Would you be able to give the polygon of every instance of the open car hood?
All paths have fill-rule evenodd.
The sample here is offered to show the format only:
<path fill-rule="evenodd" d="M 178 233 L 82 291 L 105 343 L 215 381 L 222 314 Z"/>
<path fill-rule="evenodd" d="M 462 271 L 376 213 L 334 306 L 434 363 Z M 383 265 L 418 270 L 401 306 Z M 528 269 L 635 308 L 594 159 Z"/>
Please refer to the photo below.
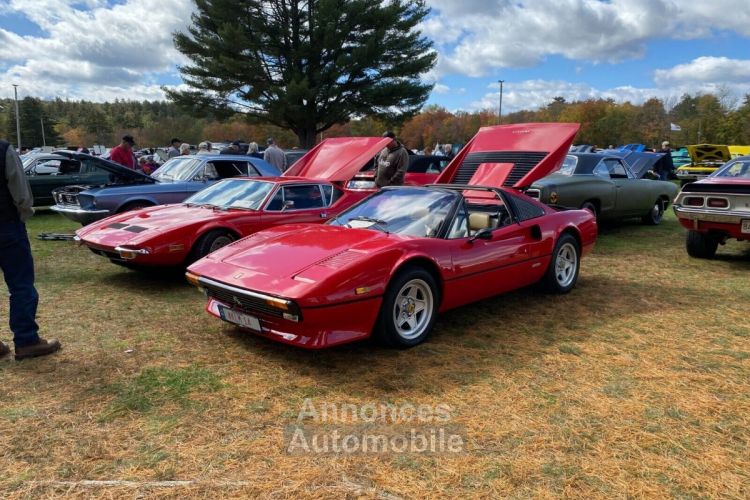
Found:
<path fill-rule="evenodd" d="M 650 171 L 654 170 L 656 164 L 664 159 L 666 153 L 645 152 L 626 150 L 606 150 L 602 152 L 609 156 L 616 156 L 622 158 L 627 163 L 634 175 L 638 178 L 642 178 Z"/>
<path fill-rule="evenodd" d="M 691 145 L 687 146 L 689 154 L 694 163 L 712 162 L 723 163 L 731 159 L 729 148 L 727 145 L 721 145 L 701 144 L 699 145 Z"/>
<path fill-rule="evenodd" d="M 535 181 L 544 177 L 559 167 L 567 154 L 580 125 L 572 123 L 530 123 L 526 124 L 503 125 L 481 128 L 437 178 L 436 183 L 481 185 L 521 189 L 529 186 Z"/>
<path fill-rule="evenodd" d="M 377 154 L 390 142 L 390 138 L 376 137 L 341 137 L 326 139 L 314 147 L 298 160 L 285 172 L 282 176 L 294 176 L 324 180 L 331 182 L 346 182 L 350 180 Z"/>

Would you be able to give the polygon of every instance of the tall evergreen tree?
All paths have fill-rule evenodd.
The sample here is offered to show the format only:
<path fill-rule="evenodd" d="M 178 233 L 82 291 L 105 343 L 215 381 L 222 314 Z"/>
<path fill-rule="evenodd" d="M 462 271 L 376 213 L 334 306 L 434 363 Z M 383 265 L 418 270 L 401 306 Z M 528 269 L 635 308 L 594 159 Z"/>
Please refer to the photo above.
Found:
<path fill-rule="evenodd" d="M 384 2 L 364 0 L 195 0 L 197 8 L 187 33 L 177 33 L 174 38 L 176 47 L 192 61 L 180 68 L 183 79 L 191 89 L 184 91 L 167 91 L 170 98 L 182 105 L 198 110 L 231 113 L 241 110 L 250 117 L 293 130 L 303 147 L 312 146 L 318 133 L 358 115 L 371 115 L 386 119 L 402 118 L 415 114 L 428 97 L 432 86 L 421 81 L 420 76 L 432 68 L 437 60 L 431 44 L 416 28 L 429 12 L 423 0 L 389 0 Z"/>

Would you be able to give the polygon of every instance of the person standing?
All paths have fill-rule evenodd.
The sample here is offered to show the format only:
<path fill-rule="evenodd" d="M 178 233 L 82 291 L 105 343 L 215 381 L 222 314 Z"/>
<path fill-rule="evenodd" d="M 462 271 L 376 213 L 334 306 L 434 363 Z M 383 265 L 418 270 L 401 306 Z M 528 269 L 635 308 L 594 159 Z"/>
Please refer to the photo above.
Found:
<path fill-rule="evenodd" d="M 9 324 L 13 337 L 16 360 L 47 355 L 55 352 L 61 348 L 60 342 L 54 339 L 46 340 L 38 336 L 39 327 L 36 322 L 36 314 L 39 297 L 34 285 L 34 264 L 25 224 L 26 220 L 33 215 L 33 199 L 29 183 L 24 173 L 22 163 L 18 155 L 7 141 L 0 140 L 0 266 L 10 294 L 10 305 Z M 10 353 L 8 346 L 0 341 L 0 358 Z"/>
<path fill-rule="evenodd" d="M 182 142 L 179 138 L 173 138 L 171 141 L 171 145 L 167 152 L 168 158 L 169 159 L 180 155 L 180 149 L 179 149 Z"/>
<path fill-rule="evenodd" d="M 377 168 L 375 180 L 377 186 L 380 188 L 393 185 L 403 185 L 404 179 L 409 163 L 409 155 L 404 146 L 396 140 L 395 134 L 391 131 L 387 131 L 382 135 L 391 139 L 384 150 L 379 155 L 377 161 Z"/>
<path fill-rule="evenodd" d="M 248 144 L 248 148 L 247 155 L 255 158 L 262 159 L 263 159 L 263 155 L 259 153 L 259 147 L 257 143 L 255 142 L 251 142 Z"/>
<path fill-rule="evenodd" d="M 207 141 L 203 141 L 199 143 L 197 155 L 208 155 L 212 154 L 211 149 L 212 146 L 210 142 Z"/>
<path fill-rule="evenodd" d="M 671 176 L 674 169 L 674 163 L 672 158 L 670 145 L 669 141 L 663 141 L 661 145 L 661 150 L 657 151 L 664 154 L 662 159 L 657 163 L 658 167 L 658 172 L 660 180 L 669 180 L 670 176 Z"/>
<path fill-rule="evenodd" d="M 136 170 L 136 160 L 133 151 L 133 147 L 135 143 L 134 138 L 130 135 L 124 135 L 122 138 L 121 144 L 113 148 L 110 153 L 110 160 L 120 164 L 132 170 Z"/>
<path fill-rule="evenodd" d="M 179 156 L 191 155 L 190 154 L 190 145 L 187 143 L 181 143 L 179 149 Z"/>
<path fill-rule="evenodd" d="M 237 155 L 241 154 L 240 145 L 241 143 L 238 141 L 234 141 L 227 147 L 222 149 L 220 152 L 221 155 Z"/>
<path fill-rule="evenodd" d="M 267 147 L 263 155 L 263 160 L 277 167 L 282 172 L 286 171 L 287 165 L 285 153 L 275 144 L 274 138 L 267 138 Z"/>

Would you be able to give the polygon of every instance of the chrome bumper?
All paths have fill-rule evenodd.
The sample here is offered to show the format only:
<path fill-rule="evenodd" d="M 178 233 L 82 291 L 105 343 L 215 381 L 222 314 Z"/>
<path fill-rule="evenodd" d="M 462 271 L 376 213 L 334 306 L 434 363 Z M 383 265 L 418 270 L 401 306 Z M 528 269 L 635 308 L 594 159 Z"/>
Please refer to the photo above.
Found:
<path fill-rule="evenodd" d="M 110 215 L 110 211 L 102 209 L 98 210 L 89 210 L 74 206 L 58 204 L 50 207 L 50 210 L 57 212 L 69 219 L 84 225 L 97 221 Z"/>
<path fill-rule="evenodd" d="M 674 205 L 673 208 L 677 217 L 689 220 L 710 222 L 732 224 L 741 224 L 742 220 L 746 220 L 750 219 L 750 212 L 740 211 L 733 211 L 710 209 L 703 208 L 697 209 L 693 209 L 678 205 Z"/>

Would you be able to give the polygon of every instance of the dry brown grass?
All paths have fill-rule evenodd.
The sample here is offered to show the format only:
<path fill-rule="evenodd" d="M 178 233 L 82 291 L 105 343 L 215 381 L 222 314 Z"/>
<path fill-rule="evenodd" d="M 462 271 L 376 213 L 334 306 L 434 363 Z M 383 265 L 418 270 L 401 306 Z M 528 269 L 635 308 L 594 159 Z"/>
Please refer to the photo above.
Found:
<path fill-rule="evenodd" d="M 750 415 L 750 321 L 748 317 L 750 256 L 745 245 L 730 243 L 715 261 L 690 260 L 684 252 L 682 232 L 671 217 L 659 228 L 631 224 L 603 229 L 598 250 L 584 262 L 579 287 L 568 296 L 556 297 L 525 289 L 442 315 L 430 342 L 409 351 L 392 351 L 364 343 L 323 352 L 304 352 L 235 331 L 203 313 L 203 297 L 182 282 L 120 270 L 103 259 L 67 243 L 34 241 L 41 303 L 39 320 L 46 335 L 60 337 L 65 350 L 55 357 L 21 362 L 0 360 L 0 491 L 11 497 L 271 497 L 460 498 L 515 497 L 747 497 L 750 493 Z M 289 456 L 282 449 L 283 428 L 294 421 L 306 397 L 317 403 L 406 403 L 452 406 L 452 423 L 466 426 L 469 442 L 466 454 L 424 456 Z M 30 225 L 30 232 L 71 227 L 53 214 L 40 214 Z M 85 480 L 132 481 L 93 486 Z M 0 316 L 7 317 L 7 303 L 1 302 Z M 170 480 L 192 482 L 167 485 Z"/>

